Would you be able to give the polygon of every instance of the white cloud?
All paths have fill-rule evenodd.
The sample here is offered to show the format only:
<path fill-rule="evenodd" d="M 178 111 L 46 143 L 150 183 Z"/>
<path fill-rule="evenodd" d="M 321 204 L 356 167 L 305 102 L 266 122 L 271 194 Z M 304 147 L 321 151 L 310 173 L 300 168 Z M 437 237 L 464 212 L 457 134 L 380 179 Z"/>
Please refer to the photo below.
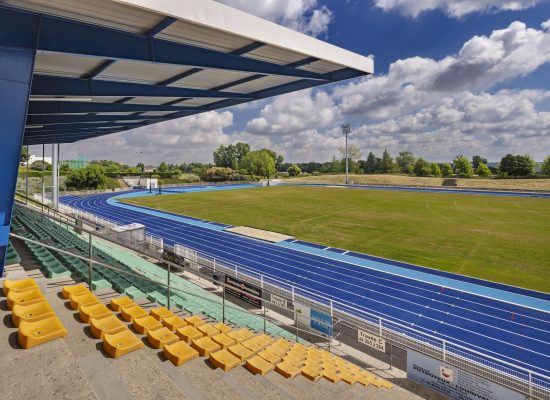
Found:
<path fill-rule="evenodd" d="M 515 77 L 523 76 L 532 72 L 542 65 L 550 61 L 550 31 L 528 28 L 524 23 L 516 21 L 504 29 L 496 30 L 489 36 L 475 36 L 464 44 L 458 54 L 438 60 L 416 57 L 396 61 L 390 67 L 388 74 L 373 78 L 360 80 L 338 87 L 334 92 L 335 98 L 339 100 L 342 112 L 352 114 L 363 114 L 376 119 L 389 118 L 400 113 L 411 112 L 419 108 L 430 104 L 439 97 L 465 90 L 477 91 L 490 89 L 496 84 Z"/>
<path fill-rule="evenodd" d="M 477 12 L 480 13 L 510 11 L 517 11 L 529 8 L 544 1 L 545 0 L 375 0 L 375 6 L 387 11 L 396 10 L 405 16 L 416 17 L 423 12 L 436 9 L 440 9 L 448 15 L 455 18 L 459 18 L 471 13 Z"/>
<path fill-rule="evenodd" d="M 211 111 L 205 113 L 144 127 L 129 131 L 118 133 L 63 146 L 65 158 L 76 158 L 84 154 L 88 159 L 112 159 L 135 165 L 140 161 L 140 152 L 143 152 L 144 163 L 158 164 L 162 160 L 175 163 L 211 160 L 213 150 L 221 144 L 228 144 L 232 141 L 223 131 L 233 125 L 233 114 L 228 111 L 221 112 Z"/>
<path fill-rule="evenodd" d="M 324 128 L 333 124 L 339 119 L 339 112 L 333 101 L 328 94 L 322 91 L 303 90 L 298 92 L 288 94 L 278 97 L 264 107 L 260 113 L 260 117 L 250 120 L 247 125 L 247 131 L 251 133 L 261 134 L 282 135 L 294 134 L 307 129 L 316 128 Z"/>
<path fill-rule="evenodd" d="M 331 10 L 324 5 L 319 6 L 317 0 L 215 0 L 227 5 L 269 20 L 313 36 L 321 36 L 325 35 L 333 18 L 333 14 Z"/>

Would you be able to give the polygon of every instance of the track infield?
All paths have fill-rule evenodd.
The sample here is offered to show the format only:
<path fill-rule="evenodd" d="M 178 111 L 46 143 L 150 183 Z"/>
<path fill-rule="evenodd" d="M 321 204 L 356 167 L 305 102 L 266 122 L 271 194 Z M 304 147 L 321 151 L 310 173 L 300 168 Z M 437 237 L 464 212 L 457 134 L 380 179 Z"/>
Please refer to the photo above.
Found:
<path fill-rule="evenodd" d="M 125 202 L 179 214 L 238 226 L 243 225 L 292 235 L 298 239 L 420 265 L 545 292 L 550 291 L 550 199 L 545 199 L 438 193 L 426 193 L 320 187 L 270 187 L 264 188 L 177 194 L 121 199 Z"/>

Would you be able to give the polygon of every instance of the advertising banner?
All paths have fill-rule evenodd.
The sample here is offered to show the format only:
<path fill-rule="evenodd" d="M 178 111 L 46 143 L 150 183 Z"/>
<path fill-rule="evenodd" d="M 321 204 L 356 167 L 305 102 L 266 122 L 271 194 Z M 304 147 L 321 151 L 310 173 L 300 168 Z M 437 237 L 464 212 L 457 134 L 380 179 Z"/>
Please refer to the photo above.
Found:
<path fill-rule="evenodd" d="M 441 361 L 411 350 L 407 350 L 407 370 L 408 378 L 440 392 L 454 400 L 525 400 L 526 397 L 512 390 L 466 371 L 447 364 Z"/>
<path fill-rule="evenodd" d="M 288 302 L 286 299 L 276 295 L 272 294 L 271 295 L 271 303 L 273 303 L 273 305 L 286 309 L 288 308 Z"/>
<path fill-rule="evenodd" d="M 262 298 L 262 289 L 256 286 L 233 277 L 226 275 L 225 278 L 225 283 L 226 285 L 225 292 L 238 298 L 258 308 L 262 308 L 262 301 L 247 295 L 246 293 L 250 294 L 257 297 Z M 233 288 L 231 287 L 239 289 L 245 293 L 231 289 Z"/>
<path fill-rule="evenodd" d="M 297 323 L 299 328 L 310 331 L 310 330 L 314 330 L 320 333 L 327 335 L 332 335 L 332 317 L 329 315 L 322 312 L 299 303 L 295 303 L 295 308 Z"/>
<path fill-rule="evenodd" d="M 333 324 L 332 317 L 328 314 L 324 313 L 315 309 L 311 309 L 310 316 L 310 327 L 320 333 L 330 336 L 332 336 L 332 322 Z"/>
<path fill-rule="evenodd" d="M 384 339 L 378 336 L 373 335 L 367 332 L 358 329 L 358 341 L 374 349 L 386 353 L 386 344 Z"/>

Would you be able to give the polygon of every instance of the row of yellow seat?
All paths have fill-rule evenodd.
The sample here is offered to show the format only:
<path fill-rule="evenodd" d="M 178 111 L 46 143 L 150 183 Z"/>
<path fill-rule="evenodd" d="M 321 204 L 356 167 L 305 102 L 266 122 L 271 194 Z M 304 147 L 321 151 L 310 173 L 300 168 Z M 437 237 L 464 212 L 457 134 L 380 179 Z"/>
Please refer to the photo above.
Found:
<path fill-rule="evenodd" d="M 3 292 L 6 297 L 7 308 L 12 311 L 11 320 L 14 326 L 18 328 L 18 342 L 21 347 L 27 349 L 49 341 L 67 336 L 67 331 L 44 296 L 35 280 L 31 278 L 17 280 L 4 280 Z"/>
<path fill-rule="evenodd" d="M 197 316 L 179 317 L 163 306 L 147 311 L 126 296 L 112 299 L 110 305 L 111 309 L 120 313 L 121 320 L 82 285 L 63 287 L 63 295 L 70 300 L 71 308 L 79 310 L 79 316 L 83 322 L 88 322 L 92 333 L 96 338 L 103 339 L 103 348 L 111 357 L 119 357 L 143 346 L 143 342 L 132 333 L 121 319 L 130 323 L 136 333 L 145 335 L 147 340 L 152 347 L 163 350 L 165 357 L 177 366 L 200 356 L 209 358 L 211 365 L 226 371 L 243 364 L 251 373 L 264 375 L 274 370 L 286 378 L 293 378 L 300 374 L 314 382 L 322 378 L 334 383 L 342 381 L 351 385 L 359 383 L 365 386 L 373 385 L 377 387 L 392 388 L 391 383 L 327 351 L 310 346 L 290 342 L 282 338 L 277 340 L 265 334 L 257 335 L 245 328 L 233 329 L 223 323 L 209 323 Z"/>

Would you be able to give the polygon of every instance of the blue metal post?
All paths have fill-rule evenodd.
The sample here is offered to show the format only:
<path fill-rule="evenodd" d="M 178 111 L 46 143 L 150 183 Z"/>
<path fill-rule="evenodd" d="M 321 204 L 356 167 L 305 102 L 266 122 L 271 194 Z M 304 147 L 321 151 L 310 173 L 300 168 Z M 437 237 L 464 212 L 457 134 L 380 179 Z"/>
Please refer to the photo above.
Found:
<path fill-rule="evenodd" d="M 11 217 L 24 133 L 25 123 L 33 72 L 35 49 L 24 49 L 0 47 L 0 137 L 2 141 L 0 149 L 0 276 L 2 276 L 9 237 Z"/>

